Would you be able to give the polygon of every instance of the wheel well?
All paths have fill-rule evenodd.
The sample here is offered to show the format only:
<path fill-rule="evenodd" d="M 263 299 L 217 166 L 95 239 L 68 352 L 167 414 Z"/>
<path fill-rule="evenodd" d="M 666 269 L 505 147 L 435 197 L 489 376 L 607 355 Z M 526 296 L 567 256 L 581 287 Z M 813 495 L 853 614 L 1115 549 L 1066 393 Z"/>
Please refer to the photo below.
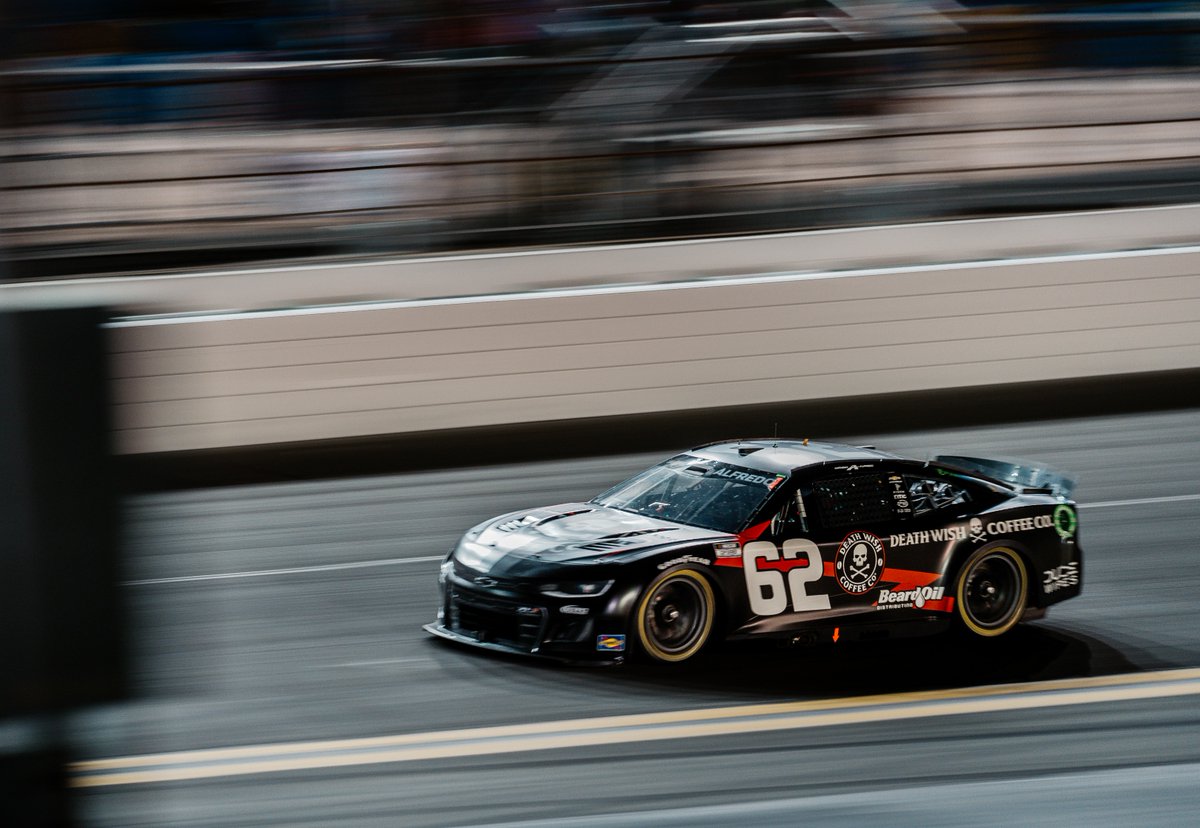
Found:
<path fill-rule="evenodd" d="M 962 569 L 966 562 L 976 551 L 1002 548 L 1011 550 L 1020 560 L 1025 570 L 1026 578 L 1024 604 L 1025 608 L 1043 606 L 1040 593 L 1034 589 L 1034 569 L 1029 551 L 1022 544 L 1004 538 L 989 542 L 981 546 L 972 548 L 960 545 L 953 554 L 951 566 L 947 569 L 947 589 L 957 595 L 957 588 Z"/>
<path fill-rule="evenodd" d="M 728 619 L 732 610 L 729 597 L 723 584 L 710 567 L 695 565 L 679 564 L 681 565 L 656 573 L 637 590 L 630 612 L 635 614 L 642 596 L 650 585 L 661 576 L 679 569 L 688 569 L 698 574 L 705 579 L 713 593 L 714 599 L 714 614 L 712 635 L 723 637 L 728 623 Z"/>
<path fill-rule="evenodd" d="M 949 577 L 949 586 L 955 587 L 962 569 L 966 562 L 976 551 L 988 549 L 1003 548 L 1013 551 L 1021 560 L 1027 574 L 1027 601 L 1032 590 L 1029 588 L 1032 582 L 1030 575 L 1033 571 L 1032 560 L 1028 551 L 1022 544 L 1005 538 L 987 542 L 984 546 L 968 547 L 960 544 L 953 553 L 950 567 L 946 570 Z"/>
<path fill-rule="evenodd" d="M 643 639 L 643 619 L 641 615 L 643 608 L 656 586 L 678 576 L 683 580 L 699 581 L 705 586 L 711 606 L 705 630 L 676 658 L 650 653 L 651 657 L 665 661 L 683 661 L 693 657 L 717 636 L 722 634 L 721 627 L 726 597 L 718 581 L 707 568 L 688 563 L 684 563 L 657 572 L 637 591 L 629 620 L 629 630 L 635 640 L 639 651 L 645 651 L 651 648 Z"/>
<path fill-rule="evenodd" d="M 955 617 L 959 623 L 959 631 L 969 630 L 975 636 L 993 638 L 1004 634 L 1017 624 L 1030 605 L 1033 594 L 1030 575 L 1031 570 L 1029 552 L 1019 544 L 1010 542 L 1006 539 L 998 539 L 966 552 L 957 559 L 952 588 L 958 602 L 955 606 Z M 963 578 L 965 565 L 972 560 L 981 561 L 992 556 L 1008 558 L 1017 565 L 1024 580 L 1020 604 L 1007 603 L 1001 616 L 991 621 L 983 621 L 975 617 L 975 611 L 968 608 L 965 582 Z M 996 594 L 993 588 L 990 594 Z"/>

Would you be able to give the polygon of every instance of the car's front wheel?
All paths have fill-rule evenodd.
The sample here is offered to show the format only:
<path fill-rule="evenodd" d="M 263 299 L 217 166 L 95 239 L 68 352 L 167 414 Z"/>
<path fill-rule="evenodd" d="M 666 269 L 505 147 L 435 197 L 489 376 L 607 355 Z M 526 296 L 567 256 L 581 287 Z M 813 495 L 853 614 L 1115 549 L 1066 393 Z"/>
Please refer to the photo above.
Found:
<path fill-rule="evenodd" d="M 1025 608 L 1028 586 L 1028 579 L 1025 564 L 1016 552 L 1003 546 L 977 550 L 966 562 L 960 571 L 957 582 L 956 597 L 958 616 L 966 630 L 978 636 L 995 637 L 1007 632 L 1018 622 Z"/>
<path fill-rule="evenodd" d="M 707 642 L 713 630 L 716 604 L 712 586 L 703 574 L 688 568 L 678 568 L 660 574 L 648 585 L 637 604 L 634 626 L 640 650 L 653 660 L 674 663 L 685 661 L 699 653 Z"/>

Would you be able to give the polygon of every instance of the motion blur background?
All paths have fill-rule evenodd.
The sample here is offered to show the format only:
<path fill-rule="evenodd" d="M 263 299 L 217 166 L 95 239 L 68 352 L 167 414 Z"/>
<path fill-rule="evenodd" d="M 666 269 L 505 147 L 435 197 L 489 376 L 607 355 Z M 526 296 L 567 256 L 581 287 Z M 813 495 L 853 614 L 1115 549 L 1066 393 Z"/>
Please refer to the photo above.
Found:
<path fill-rule="evenodd" d="M 0 90 L 3 97 L 2 244 L 10 278 L 187 268 L 218 264 L 722 234 L 1180 202 L 1193 198 L 1199 184 L 1200 10 L 1195 3 L 959 3 L 954 0 L 765 0 L 740 2 L 504 0 L 196 0 L 167 4 L 121 0 L 52 0 L 8 5 Z"/>
<path fill-rule="evenodd" d="M 91 825 L 449 825 L 594 816 L 593 825 L 792 825 L 800 812 L 816 821 L 926 825 L 1108 823 L 1185 824 L 1200 807 L 1200 689 L 1195 505 L 1200 493 L 1200 2 L 992 3 L 945 0 L 762 0 L 758 2 L 498 0 L 44 0 L 0 6 L 0 309 L 101 304 L 107 323 L 61 344 L 49 324 L 4 353 L 6 433 L 0 434 L 7 544 L 33 496 L 79 556 L 120 535 L 120 554 L 80 569 L 37 558 L 46 591 L 4 604 L 3 667 L 50 643 L 28 630 L 34 606 L 77 646 L 57 653 L 58 667 L 89 669 L 87 618 L 129 618 L 122 640 L 89 653 L 107 679 L 86 710 L 50 686 L 39 700 L 71 714 L 0 718 L 0 794 L 20 794 L 23 756 L 38 754 L 40 782 L 80 785 L 68 810 Z M 1041 459 L 1079 477 L 1085 593 L 983 653 L 942 640 L 790 653 L 726 652 L 672 673 L 634 666 L 602 673 L 550 668 L 436 645 L 419 631 L 435 612 L 437 561 L 464 529 L 496 513 L 593 494 L 686 444 L 778 430 L 917 454 L 936 448 Z M 1191 672 L 1144 676 L 1149 692 L 1073 704 L 1028 687 L 1029 709 L 689 739 L 355 763 L 353 739 L 381 737 L 440 750 L 461 729 L 560 720 L 749 704 L 1093 677 L 1188 667 Z M 89 396 L 78 391 L 101 371 L 70 346 L 108 353 L 112 383 Z M 88 424 L 118 455 L 85 468 Z M 72 443 L 61 411 L 82 396 Z M 239 746 L 286 766 L 249 767 Z M 50 402 L 17 410 L 27 388 Z"/>

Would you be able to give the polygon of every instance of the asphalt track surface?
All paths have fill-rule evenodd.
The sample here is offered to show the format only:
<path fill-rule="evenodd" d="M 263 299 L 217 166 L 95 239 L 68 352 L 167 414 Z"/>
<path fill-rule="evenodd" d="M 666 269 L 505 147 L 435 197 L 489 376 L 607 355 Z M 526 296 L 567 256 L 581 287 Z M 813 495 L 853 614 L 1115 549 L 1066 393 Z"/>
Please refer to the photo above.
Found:
<path fill-rule="evenodd" d="M 804 649 L 726 648 L 687 668 L 565 668 L 472 651 L 431 639 L 419 627 L 434 616 L 436 562 L 463 529 L 488 516 L 522 507 L 588 497 L 669 452 L 382 476 L 141 495 L 128 503 L 128 591 L 136 633 L 137 701 L 75 717 L 77 805 L 85 824 L 113 826 L 286 825 L 794 825 L 1193 824 L 1200 800 L 1200 630 L 1195 613 L 1200 586 L 1200 409 L 887 435 L 885 411 L 877 434 L 840 436 L 901 452 L 948 449 L 1041 459 L 1078 475 L 1081 543 L 1087 560 L 1084 594 L 989 647 L 966 647 L 952 640 L 926 639 Z"/>

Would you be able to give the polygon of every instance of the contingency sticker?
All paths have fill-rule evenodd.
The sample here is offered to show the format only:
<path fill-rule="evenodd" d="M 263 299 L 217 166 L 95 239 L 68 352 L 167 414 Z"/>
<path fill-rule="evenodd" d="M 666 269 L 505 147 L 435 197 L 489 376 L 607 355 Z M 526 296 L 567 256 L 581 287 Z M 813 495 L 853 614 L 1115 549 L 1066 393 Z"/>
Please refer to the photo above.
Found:
<path fill-rule="evenodd" d="M 625 651 L 626 642 L 626 635 L 600 635 L 597 637 L 596 648 L 599 651 Z"/>

